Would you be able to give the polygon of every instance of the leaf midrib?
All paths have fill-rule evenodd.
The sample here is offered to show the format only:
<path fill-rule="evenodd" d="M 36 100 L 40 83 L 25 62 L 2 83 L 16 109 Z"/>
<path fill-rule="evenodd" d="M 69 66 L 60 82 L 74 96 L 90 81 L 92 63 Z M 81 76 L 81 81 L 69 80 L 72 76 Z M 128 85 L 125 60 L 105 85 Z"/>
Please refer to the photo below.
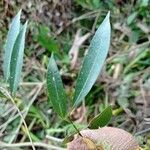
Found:
<path fill-rule="evenodd" d="M 59 99 L 58 90 L 56 84 L 56 80 L 54 83 L 56 91 L 57 97 L 57 99 L 61 100 Z M 57 102 L 59 106 L 60 113 L 62 114 L 61 118 L 62 116 L 63 118 L 63 113 L 61 109 L 60 103 L 58 103 L 58 100 Z M 52 81 L 54 77 L 54 81 L 55 79 L 55 78 L 54 76 L 52 79 Z"/>
<path fill-rule="evenodd" d="M 77 103 L 80 96 L 81 95 L 84 88 L 87 83 L 88 80 L 94 65 L 95 65 L 95 63 L 97 59 L 98 55 L 99 56 L 98 54 L 96 58 L 95 56 L 94 62 L 91 64 L 93 64 L 91 69 L 86 80 L 82 89 L 80 92 L 79 96 L 78 96 L 74 105 L 75 106 L 76 106 L 76 102 Z M 100 40 L 101 40 L 101 39 L 100 38 Z M 101 44 L 101 41 L 100 42 Z M 88 51 L 88 53 L 89 53 L 89 52 Z M 82 69 L 81 68 L 81 70 L 82 70 Z"/>

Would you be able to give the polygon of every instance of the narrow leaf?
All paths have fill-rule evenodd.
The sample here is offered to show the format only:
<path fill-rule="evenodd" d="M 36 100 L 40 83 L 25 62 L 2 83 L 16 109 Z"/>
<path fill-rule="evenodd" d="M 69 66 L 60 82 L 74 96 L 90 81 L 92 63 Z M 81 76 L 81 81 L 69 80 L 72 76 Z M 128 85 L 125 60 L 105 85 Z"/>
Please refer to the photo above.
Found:
<path fill-rule="evenodd" d="M 16 91 L 20 80 L 22 67 L 23 61 L 24 48 L 25 40 L 25 36 L 27 25 L 27 21 L 22 27 L 15 42 L 12 53 L 10 67 L 10 90 L 12 94 L 15 94 Z"/>
<path fill-rule="evenodd" d="M 89 128 L 94 129 L 96 129 L 100 127 L 105 127 L 103 126 L 107 125 L 110 120 L 112 116 L 112 111 L 111 106 L 108 106 L 103 112 L 96 116 L 91 120 L 89 124 Z"/>
<path fill-rule="evenodd" d="M 65 91 L 63 86 L 61 78 L 53 55 L 52 55 L 49 62 L 47 76 L 47 84 L 48 94 L 50 101 L 53 106 L 54 109 L 63 120 L 67 114 L 67 104 Z"/>
<path fill-rule="evenodd" d="M 5 81 L 7 82 L 8 79 L 10 75 L 10 66 L 11 56 L 14 44 L 19 33 L 20 29 L 20 21 L 21 9 L 16 16 L 14 18 L 9 29 L 9 31 L 7 37 L 5 48 L 4 57 L 4 61 L 3 68 Z"/>
<path fill-rule="evenodd" d="M 73 141 L 74 137 L 75 134 L 70 134 L 72 135 L 69 135 L 64 138 L 62 143 L 65 144 L 69 143 L 69 142 Z"/>
<path fill-rule="evenodd" d="M 0 98 L 7 98 L 7 95 L 5 89 L 2 87 L 0 87 Z"/>
<path fill-rule="evenodd" d="M 78 77 L 76 86 L 75 91 L 75 93 L 73 101 L 73 107 L 74 107 L 78 106 L 88 93 L 92 87 L 96 80 L 100 72 L 106 58 L 108 51 L 110 43 L 110 24 L 109 19 L 110 13 L 108 13 L 104 20 L 96 32 L 91 42 L 88 53 L 87 54 L 84 59 L 82 67 L 80 73 Z"/>

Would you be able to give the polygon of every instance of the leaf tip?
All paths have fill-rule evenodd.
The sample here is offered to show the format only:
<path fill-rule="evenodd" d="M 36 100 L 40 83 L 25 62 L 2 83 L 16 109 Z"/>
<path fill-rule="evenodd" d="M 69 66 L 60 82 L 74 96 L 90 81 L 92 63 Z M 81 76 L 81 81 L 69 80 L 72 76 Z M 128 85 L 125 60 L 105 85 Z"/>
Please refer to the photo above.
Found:
<path fill-rule="evenodd" d="M 51 58 L 54 58 L 54 53 L 52 53 L 51 56 Z"/>
<path fill-rule="evenodd" d="M 28 24 L 28 20 L 27 20 L 24 25 L 25 30 L 26 29 Z"/>
<path fill-rule="evenodd" d="M 110 12 L 109 10 L 104 20 L 108 20 L 109 22 L 110 18 Z"/>
<path fill-rule="evenodd" d="M 20 9 L 18 13 L 20 15 L 21 15 L 22 9 Z"/>
<path fill-rule="evenodd" d="M 107 14 L 108 18 L 110 17 L 110 12 L 109 10 Z"/>
<path fill-rule="evenodd" d="M 20 21 L 21 13 L 22 13 L 22 9 L 20 9 L 16 16 L 17 17 L 19 18 Z"/>

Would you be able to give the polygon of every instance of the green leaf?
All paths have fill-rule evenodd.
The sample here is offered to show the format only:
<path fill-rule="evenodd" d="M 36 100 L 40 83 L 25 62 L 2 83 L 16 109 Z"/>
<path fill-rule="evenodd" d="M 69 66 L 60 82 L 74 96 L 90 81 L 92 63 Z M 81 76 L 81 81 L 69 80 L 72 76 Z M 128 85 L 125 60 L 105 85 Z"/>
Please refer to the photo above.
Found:
<path fill-rule="evenodd" d="M 20 21 L 21 9 L 16 16 L 14 18 L 9 29 L 9 31 L 7 37 L 5 48 L 4 57 L 4 61 L 3 68 L 5 81 L 7 82 L 9 78 L 10 74 L 10 68 L 11 56 L 14 44 L 19 33 L 20 29 Z"/>
<path fill-rule="evenodd" d="M 136 12 L 132 13 L 127 19 L 127 24 L 130 25 L 135 19 L 138 13 Z"/>
<path fill-rule="evenodd" d="M 78 77 L 76 86 L 75 91 L 73 102 L 73 107 L 74 107 L 78 106 L 88 93 L 92 87 L 96 80 L 100 72 L 106 58 L 108 51 L 110 43 L 110 29 L 111 31 L 109 19 L 110 13 L 108 13 L 104 20 L 96 32 L 91 42 L 88 53 L 87 54 L 84 59 L 82 67 L 80 73 Z"/>
<path fill-rule="evenodd" d="M 73 141 L 74 137 L 75 134 L 71 134 L 71 135 L 66 136 L 63 141 L 63 142 L 61 143 L 66 144 L 70 142 Z"/>
<path fill-rule="evenodd" d="M 4 88 L 2 87 L 0 87 L 0 98 L 7 98 L 6 92 Z"/>
<path fill-rule="evenodd" d="M 52 37 L 47 34 L 50 32 L 48 28 L 44 26 L 40 26 L 39 29 L 39 34 L 37 35 L 37 39 L 41 46 L 45 48 L 50 52 L 58 52 L 59 48 L 59 46 L 57 45 L 59 45 L 56 40 Z"/>
<path fill-rule="evenodd" d="M 141 0 L 140 8 L 141 7 L 147 7 L 149 4 L 149 0 Z"/>
<path fill-rule="evenodd" d="M 62 82 L 57 66 L 55 61 L 54 58 L 53 53 L 52 55 L 49 62 L 47 74 L 47 84 L 48 94 L 50 101 L 53 106 L 54 109 L 63 120 L 66 117 L 67 113 L 67 100 L 64 88 Z"/>
<path fill-rule="evenodd" d="M 100 127 L 105 127 L 103 126 L 107 125 L 110 120 L 112 116 L 112 111 L 111 106 L 108 106 L 103 112 L 96 116 L 91 120 L 89 124 L 89 128 L 94 129 L 96 129 Z"/>
<path fill-rule="evenodd" d="M 23 61 L 24 48 L 25 40 L 25 36 L 27 25 L 27 21 L 22 27 L 16 40 L 14 45 L 11 58 L 10 69 L 10 90 L 13 95 L 14 95 L 17 89 L 20 79 L 22 67 Z"/>
<path fill-rule="evenodd" d="M 0 98 L 6 98 L 6 97 L 0 90 Z"/>

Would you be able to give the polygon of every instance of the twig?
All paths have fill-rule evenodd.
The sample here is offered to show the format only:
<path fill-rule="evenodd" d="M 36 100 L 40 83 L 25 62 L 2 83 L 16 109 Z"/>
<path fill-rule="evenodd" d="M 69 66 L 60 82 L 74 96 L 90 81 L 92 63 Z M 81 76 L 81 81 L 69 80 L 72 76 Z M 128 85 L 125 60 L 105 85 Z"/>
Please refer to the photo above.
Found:
<path fill-rule="evenodd" d="M 43 81 L 39 82 L 22 82 L 18 85 L 23 86 L 37 86 L 43 84 L 45 84 L 46 81 Z M 3 84 L 3 86 L 8 87 L 10 85 L 6 84 Z"/>
<path fill-rule="evenodd" d="M 23 116 L 21 117 L 21 121 L 20 121 L 20 124 L 18 125 L 18 128 L 17 128 L 16 133 L 18 132 L 21 126 L 23 121 L 24 122 L 23 120 L 24 120 L 25 117 L 27 114 L 28 113 L 30 107 L 38 95 L 41 89 L 41 90 L 44 83 L 42 83 L 38 86 L 38 89 L 35 91 L 35 93 L 32 99 L 30 100 L 30 102 L 28 103 L 27 107 L 24 109 L 25 112 L 24 113 L 23 115 L 21 114 L 21 112 L 20 113 L 18 112 L 19 114 L 21 114 L 20 116 Z M 4 91 L 6 95 L 8 93 L 9 94 L 6 90 Z M 10 95 L 9 96 L 7 95 L 8 97 L 10 96 L 11 97 Z M 2 89 L 4 90 L 1 86 Z M 17 106 L 15 105 L 17 107 Z M 6 93 L 7 92 L 7 93 Z M 18 109 L 17 109 L 18 110 Z M 23 117 L 24 116 L 24 117 Z M 23 117 L 23 118 L 22 117 Z M 31 143 L 32 144 L 32 143 Z"/>
<path fill-rule="evenodd" d="M 55 142 L 62 143 L 63 141 L 63 139 L 61 139 L 48 135 L 46 135 L 46 138 Z"/>
<path fill-rule="evenodd" d="M 29 147 L 30 146 L 31 148 L 32 144 L 30 142 L 20 143 L 11 144 L 0 142 L 0 147 L 3 148 L 14 147 L 12 148 L 17 147 Z M 49 150 L 65 150 L 67 149 L 55 146 L 48 144 L 37 142 L 32 143 L 35 145 L 33 146 L 45 148 Z"/>
<path fill-rule="evenodd" d="M 120 31 L 129 37 L 131 36 L 131 29 L 126 26 L 125 24 L 121 25 L 121 23 L 118 23 L 114 24 L 114 29 L 115 29 Z"/>
<path fill-rule="evenodd" d="M 7 121 L 0 125 L 0 129 L 4 127 L 5 126 L 6 126 L 20 115 L 18 114 L 15 115 L 16 112 L 15 112 L 10 115 L 12 116 L 9 116 L 9 119 Z M 23 112 L 23 111 L 22 110 L 22 112 Z"/>
<path fill-rule="evenodd" d="M 141 44 L 139 44 L 135 46 L 135 45 L 130 47 L 128 51 L 126 52 L 122 52 L 115 54 L 107 59 L 106 62 L 106 63 L 110 63 L 113 59 L 122 55 L 125 55 L 123 56 L 127 55 L 129 59 L 133 59 L 132 55 L 133 56 L 132 54 L 135 53 L 136 50 L 136 55 L 138 53 L 141 48 L 146 47 L 150 45 L 150 40 L 148 41 L 147 41 Z"/>
<path fill-rule="evenodd" d="M 2 114 L 2 117 L 4 117 L 11 113 L 12 113 L 15 108 L 13 105 L 12 107 L 11 107 L 6 111 Z"/>
<path fill-rule="evenodd" d="M 116 64 L 115 69 L 113 75 L 113 79 L 116 79 L 114 80 L 118 79 L 119 75 L 120 75 L 123 68 L 123 65 L 121 63 L 117 63 L 119 64 Z"/>
<path fill-rule="evenodd" d="M 31 130 L 33 126 L 36 121 L 36 118 L 34 118 L 30 124 L 28 128 L 30 132 L 30 130 Z M 21 139 L 20 142 L 24 142 L 27 136 L 25 133 L 24 135 Z"/>
<path fill-rule="evenodd" d="M 138 136 L 144 134 L 148 132 L 150 132 L 150 128 L 143 130 L 136 133 L 135 134 L 134 136 Z"/>
<path fill-rule="evenodd" d="M 150 95 L 149 88 L 145 88 L 147 87 L 143 84 L 143 77 L 140 81 L 140 89 L 144 104 L 143 107 L 144 113 L 144 117 L 147 118 L 150 116 L 149 112 L 150 110 L 150 103 L 149 99 Z"/>
<path fill-rule="evenodd" d="M 35 86 L 43 84 L 45 84 L 46 81 L 42 81 L 44 82 L 21 82 L 20 85 L 23 86 Z"/>
<path fill-rule="evenodd" d="M 76 34 L 75 37 L 73 44 L 69 52 L 69 55 L 71 59 L 71 69 L 74 69 L 77 61 L 79 50 L 82 44 L 88 39 L 91 34 L 92 33 L 88 33 L 83 36 L 80 36 L 81 32 L 81 29 L 79 29 Z"/>
<path fill-rule="evenodd" d="M 15 103 L 14 99 L 12 98 L 10 94 L 6 91 L 6 93 L 9 99 L 11 100 L 19 114 L 21 118 L 27 132 L 27 134 L 31 143 L 32 147 L 33 150 L 36 150 L 33 144 L 32 138 L 31 137 L 26 123 L 22 114 L 20 110 Z"/>
<path fill-rule="evenodd" d="M 18 117 L 19 116 L 18 112 L 17 115 L 15 110 L 13 113 L 12 112 L 8 120 L 2 124 L 1 123 L 0 127 L 2 134 L 5 130 L 8 124 Z M 16 115 L 15 116 L 15 114 L 16 114 Z"/>
<path fill-rule="evenodd" d="M 70 25 L 75 23 L 76 22 L 84 19 L 96 17 L 97 15 L 98 12 L 99 14 L 99 10 L 95 10 L 97 11 L 92 11 L 84 14 L 76 18 L 74 18 L 69 22 L 68 22 L 64 28 L 60 28 L 57 32 L 56 34 L 58 35 L 62 33 L 66 27 L 70 26 Z"/>
<path fill-rule="evenodd" d="M 41 72 L 46 73 L 48 71 L 46 69 L 35 66 L 31 67 L 36 70 L 40 70 Z"/>
<path fill-rule="evenodd" d="M 61 128 L 49 128 L 51 129 L 47 129 L 46 133 L 48 134 L 59 133 L 65 132 L 65 129 Z"/>
<path fill-rule="evenodd" d="M 100 16 L 100 12 L 102 11 L 99 11 L 96 17 L 92 27 L 92 35 L 95 31 L 98 20 Z"/>
<path fill-rule="evenodd" d="M 148 34 L 150 31 L 149 27 L 145 24 L 141 22 L 138 22 L 137 24 L 137 28 L 138 26 L 144 33 Z"/>

